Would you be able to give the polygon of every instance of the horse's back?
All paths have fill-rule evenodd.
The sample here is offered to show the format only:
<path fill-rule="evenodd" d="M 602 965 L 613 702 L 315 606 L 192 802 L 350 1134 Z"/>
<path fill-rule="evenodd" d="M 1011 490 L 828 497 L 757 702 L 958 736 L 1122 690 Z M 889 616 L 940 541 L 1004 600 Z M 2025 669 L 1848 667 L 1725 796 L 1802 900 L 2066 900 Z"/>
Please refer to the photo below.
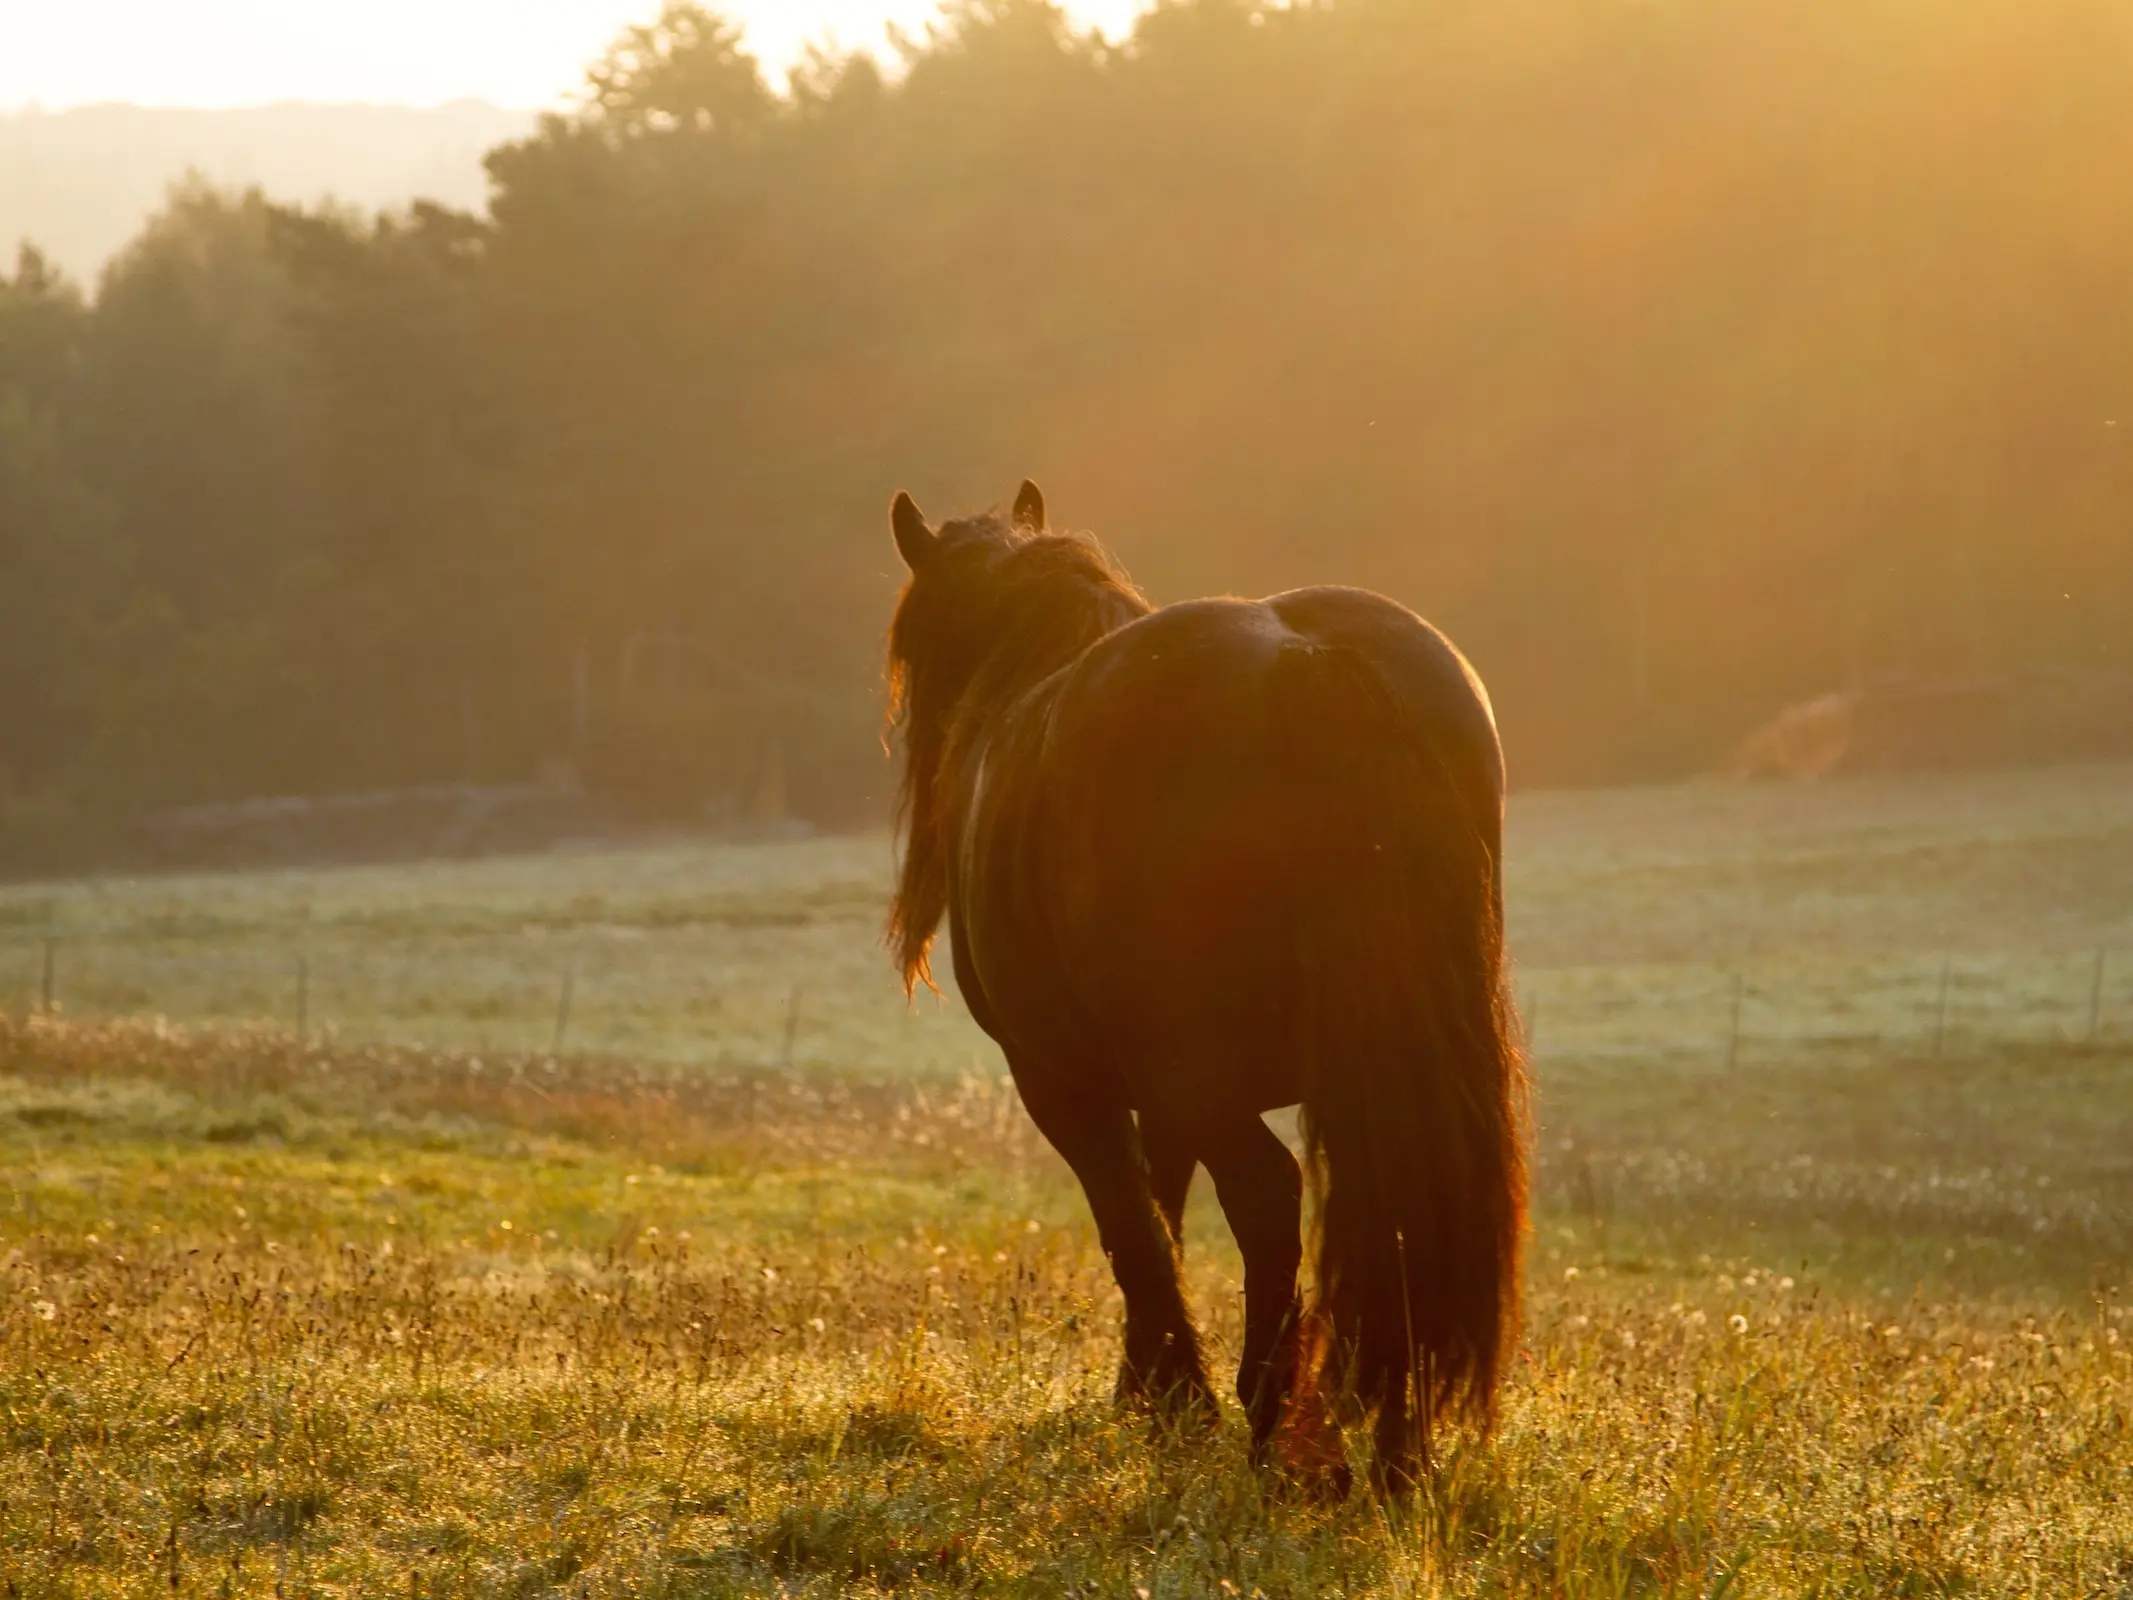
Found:
<path fill-rule="evenodd" d="M 1239 778 L 1266 773 L 1282 753 L 1279 700 L 1296 682 L 1299 662 L 1339 656 L 1370 676 L 1404 728 L 1431 746 L 1485 802 L 1501 803 L 1502 767 L 1492 710 L 1480 679 L 1449 639 L 1413 611 L 1369 590 L 1330 586 L 1293 590 L 1261 600 L 1200 600 L 1164 607 L 1098 641 L 1069 672 L 1052 711 L 1046 775 L 1052 783 L 1153 781 L 1191 800 L 1211 786 L 1228 796 Z"/>
<path fill-rule="evenodd" d="M 1343 767 L 1382 756 L 1368 741 L 1409 740 L 1492 828 L 1502 782 L 1493 721 L 1477 678 L 1444 636 L 1403 606 L 1358 589 L 1299 589 L 1264 601 L 1208 600 L 1165 607 L 1099 640 L 1064 676 L 1047 709 L 1038 770 L 1027 788 L 1041 814 L 1014 835 L 1046 861 L 1038 874 L 1047 971 L 1013 972 L 1018 952 L 1036 947 L 1015 937 L 976 951 L 987 991 L 1014 1013 L 1018 992 L 1047 1013 L 1070 994 L 1081 1015 L 1159 1055 L 1220 1051 L 1267 1105 L 1294 1099 L 1281 1006 L 1294 983 L 1294 930 L 1311 885 L 1299 871 L 1300 841 L 1339 822 Z M 1360 680 L 1383 717 L 1357 724 L 1342 687 Z M 1299 769 L 1299 744 L 1313 751 Z"/>

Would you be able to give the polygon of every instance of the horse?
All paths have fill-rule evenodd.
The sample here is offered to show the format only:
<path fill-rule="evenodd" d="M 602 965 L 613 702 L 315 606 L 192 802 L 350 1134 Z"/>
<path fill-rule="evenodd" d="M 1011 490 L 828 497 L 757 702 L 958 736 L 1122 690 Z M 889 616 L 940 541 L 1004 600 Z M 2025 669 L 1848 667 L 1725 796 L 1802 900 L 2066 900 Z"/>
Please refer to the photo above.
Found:
<path fill-rule="evenodd" d="M 1446 1421 L 1492 1426 L 1499 1382 L 1517 1336 L 1526 1201 L 1527 1069 L 1507 980 L 1501 909 L 1504 766 L 1493 711 L 1479 676 L 1443 634 L 1389 598 L 1342 586 L 1152 606 L 1092 537 L 1050 529 L 1041 490 L 1025 481 L 1011 508 L 932 524 L 904 492 L 891 505 L 892 538 L 908 572 L 888 636 L 889 723 L 904 747 L 897 812 L 901 856 L 887 933 L 908 996 L 933 982 L 930 948 L 945 917 L 955 980 L 973 1017 L 1001 1049 L 1028 1114 L 1079 1179 L 1125 1303 L 1117 1398 L 1212 1419 L 1219 1411 L 1180 1276 L 1181 1216 L 1196 1167 L 1205 1166 L 1245 1263 L 1245 1331 L 1235 1390 L 1249 1420 L 1252 1458 L 1341 1496 L 1352 1486 L 1336 1415 L 1373 1417 L 1374 1481 L 1387 1494 L 1414 1487 L 1430 1469 L 1432 1427 Z M 1306 1166 L 1315 1195 L 1315 1293 L 1299 1295 Z M 1262 1115 L 1300 1105 L 1304 1164 Z"/>

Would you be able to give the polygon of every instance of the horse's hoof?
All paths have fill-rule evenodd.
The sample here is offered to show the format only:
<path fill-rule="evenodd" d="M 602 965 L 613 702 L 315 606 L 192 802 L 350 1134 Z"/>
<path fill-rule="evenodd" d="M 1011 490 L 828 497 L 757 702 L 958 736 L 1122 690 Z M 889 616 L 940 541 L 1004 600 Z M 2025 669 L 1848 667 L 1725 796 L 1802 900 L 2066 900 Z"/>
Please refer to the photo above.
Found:
<path fill-rule="evenodd" d="M 1220 1405 L 1206 1381 L 1183 1377 L 1163 1382 L 1122 1369 L 1114 1391 L 1114 1403 L 1122 1409 L 1146 1412 L 1160 1424 L 1195 1432 L 1207 1432 L 1220 1424 Z"/>
<path fill-rule="evenodd" d="M 1353 1491 L 1354 1473 L 1345 1459 L 1304 1464 L 1296 1464 L 1276 1459 L 1265 1453 L 1256 1453 L 1255 1462 L 1265 1473 L 1270 1491 L 1275 1497 L 1286 1500 L 1301 1500 L 1324 1505 L 1334 1505 L 1345 1501 Z"/>
<path fill-rule="evenodd" d="M 1388 1502 L 1404 1502 L 1414 1497 L 1423 1488 L 1424 1478 L 1411 1465 L 1375 1465 L 1371 1475 L 1372 1488 L 1378 1498 Z"/>
<path fill-rule="evenodd" d="M 1353 1471 L 1344 1459 L 1305 1485 L 1306 1490 L 1313 1498 L 1328 1504 L 1337 1504 L 1345 1501 L 1353 1490 Z"/>
<path fill-rule="evenodd" d="M 1343 1501 L 1353 1489 L 1353 1473 L 1347 1461 L 1341 1433 L 1321 1405 L 1307 1402 L 1291 1406 L 1267 1443 L 1257 1454 L 1272 1466 L 1282 1479 L 1310 1498 L 1331 1502 Z"/>

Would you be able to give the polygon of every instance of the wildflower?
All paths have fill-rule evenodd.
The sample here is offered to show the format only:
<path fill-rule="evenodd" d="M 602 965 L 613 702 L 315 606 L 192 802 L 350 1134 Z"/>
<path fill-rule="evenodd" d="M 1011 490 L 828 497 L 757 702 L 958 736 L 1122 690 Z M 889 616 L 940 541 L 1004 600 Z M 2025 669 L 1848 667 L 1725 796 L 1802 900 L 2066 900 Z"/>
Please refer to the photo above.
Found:
<path fill-rule="evenodd" d="M 815 1332 L 822 1333 L 826 1331 L 826 1322 L 824 1318 L 818 1315 L 810 1320 L 809 1325 Z"/>
<path fill-rule="evenodd" d="M 1580 1275 L 1580 1270 L 1577 1266 L 1573 1265 L 1566 1268 L 1563 1275 L 1566 1282 L 1577 1279 Z"/>
<path fill-rule="evenodd" d="M 1746 1334 L 1748 1330 L 1748 1323 L 1746 1318 L 1743 1314 L 1735 1313 L 1729 1317 L 1729 1326 L 1732 1332 L 1737 1336 Z"/>
<path fill-rule="evenodd" d="M 1034 1235 L 1041 1232 L 1041 1225 L 1036 1219 L 1032 1218 L 1026 1224 L 1025 1231 L 1030 1234 Z"/>
<path fill-rule="evenodd" d="M 47 1299 L 40 1299 L 32 1303 L 32 1310 L 40 1319 L 49 1322 L 55 1320 L 57 1308 L 54 1303 Z"/>

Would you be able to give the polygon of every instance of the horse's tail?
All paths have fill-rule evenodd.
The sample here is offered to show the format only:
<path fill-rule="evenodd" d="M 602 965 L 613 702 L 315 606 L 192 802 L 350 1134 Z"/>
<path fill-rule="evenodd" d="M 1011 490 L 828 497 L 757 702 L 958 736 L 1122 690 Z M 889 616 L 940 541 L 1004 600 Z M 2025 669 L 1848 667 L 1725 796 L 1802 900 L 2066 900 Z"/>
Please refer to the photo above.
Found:
<path fill-rule="evenodd" d="M 1470 773 L 1463 785 L 1438 739 L 1402 710 L 1369 660 L 1347 648 L 1311 647 L 1283 659 L 1280 715 L 1295 787 L 1300 929 L 1298 1003 L 1305 1143 L 1317 1193 L 1317 1301 L 1338 1371 L 1377 1415 L 1379 1470 L 1397 1479 L 1410 1471 L 1417 1444 L 1426 1465 L 1432 1424 L 1448 1415 L 1491 1426 L 1497 1383 L 1516 1340 L 1526 1198 L 1525 1065 L 1507 982 L 1500 911 L 1499 818 Z"/>

